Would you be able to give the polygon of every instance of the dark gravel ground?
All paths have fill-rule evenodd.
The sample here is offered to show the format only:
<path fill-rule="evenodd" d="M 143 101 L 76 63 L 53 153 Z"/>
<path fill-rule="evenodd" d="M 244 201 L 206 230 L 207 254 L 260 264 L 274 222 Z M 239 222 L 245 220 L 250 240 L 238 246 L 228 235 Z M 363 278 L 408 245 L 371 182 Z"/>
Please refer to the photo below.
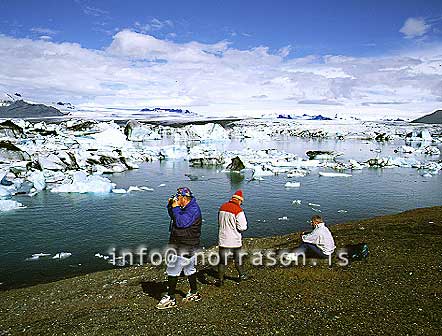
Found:
<path fill-rule="evenodd" d="M 221 289 L 213 285 L 215 273 L 210 269 L 199 271 L 200 290 L 204 300 L 196 303 L 178 304 L 178 308 L 162 311 L 155 308 L 164 286 L 164 269 L 148 267 L 134 267 L 101 272 L 32 287 L 0 292 L 0 335 L 238 335 L 440 335 L 442 327 L 442 206 L 409 211 L 399 214 L 337 225 L 331 228 L 338 246 L 366 241 L 370 248 L 370 256 L 367 261 L 354 262 L 348 266 L 340 266 L 335 259 L 330 266 L 324 261 L 316 265 L 259 267 L 248 264 L 247 269 L 251 279 L 237 284 L 233 267 L 227 270 L 232 277 Z M 272 249 L 293 248 L 300 242 L 298 232 L 291 235 L 258 239 L 248 239 L 245 244 L 247 249 Z M 186 279 L 181 279 L 178 285 L 183 294 L 188 291 Z"/>

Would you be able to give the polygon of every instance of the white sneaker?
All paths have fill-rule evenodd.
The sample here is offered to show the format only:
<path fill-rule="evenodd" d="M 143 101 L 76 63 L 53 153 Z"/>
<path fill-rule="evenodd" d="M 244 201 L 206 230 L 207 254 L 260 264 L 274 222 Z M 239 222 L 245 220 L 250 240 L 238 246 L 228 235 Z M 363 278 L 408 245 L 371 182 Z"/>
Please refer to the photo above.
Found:
<path fill-rule="evenodd" d="M 176 300 L 175 298 L 171 298 L 169 295 L 165 295 L 160 301 L 157 305 L 157 309 L 165 309 L 172 308 L 176 306 Z"/>
<path fill-rule="evenodd" d="M 183 299 L 183 302 L 188 302 L 192 301 L 196 302 L 201 300 L 202 297 L 201 296 L 198 292 L 196 293 L 192 293 L 189 291 Z"/>

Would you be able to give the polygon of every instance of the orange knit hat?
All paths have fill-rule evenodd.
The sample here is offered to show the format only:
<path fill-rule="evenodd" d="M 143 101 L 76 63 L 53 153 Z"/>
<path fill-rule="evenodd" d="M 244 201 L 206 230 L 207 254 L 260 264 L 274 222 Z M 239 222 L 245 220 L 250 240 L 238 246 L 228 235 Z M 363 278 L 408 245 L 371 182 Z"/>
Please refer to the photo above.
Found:
<path fill-rule="evenodd" d="M 242 190 L 237 190 L 232 197 L 233 198 L 235 198 L 241 201 L 242 203 L 244 199 L 243 197 L 243 193 Z"/>

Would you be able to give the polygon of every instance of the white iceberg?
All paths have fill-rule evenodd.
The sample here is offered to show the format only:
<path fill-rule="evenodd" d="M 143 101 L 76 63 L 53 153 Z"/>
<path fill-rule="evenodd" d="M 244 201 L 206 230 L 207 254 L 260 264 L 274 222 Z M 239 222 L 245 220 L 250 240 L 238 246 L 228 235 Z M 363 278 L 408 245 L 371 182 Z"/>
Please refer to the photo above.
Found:
<path fill-rule="evenodd" d="M 154 191 L 154 188 L 146 187 L 147 186 L 144 186 L 140 187 L 141 190 L 146 191 Z"/>
<path fill-rule="evenodd" d="M 124 189 L 113 189 L 112 192 L 118 194 L 125 194 L 128 192 Z"/>
<path fill-rule="evenodd" d="M 98 145 L 103 146 L 110 146 L 120 148 L 129 146 L 130 144 L 131 143 L 126 140 L 126 137 L 120 130 L 115 128 L 110 127 L 108 128 L 102 132 L 91 135 L 91 137 L 95 140 Z"/>
<path fill-rule="evenodd" d="M 27 177 L 28 181 L 32 182 L 35 189 L 38 191 L 44 190 L 46 187 L 45 177 L 42 171 L 34 171 Z"/>
<path fill-rule="evenodd" d="M 54 259 L 65 259 L 73 255 L 71 254 L 73 253 L 67 252 L 60 252 L 58 253 L 51 258 Z"/>
<path fill-rule="evenodd" d="M 52 255 L 48 253 L 36 253 L 38 254 L 33 254 L 32 256 L 25 259 L 27 261 L 32 261 L 40 259 L 42 257 L 48 257 Z"/>
<path fill-rule="evenodd" d="M 301 205 L 301 200 L 293 200 L 292 203 L 292 205 L 297 206 Z"/>
<path fill-rule="evenodd" d="M 26 207 L 22 204 L 16 201 L 12 200 L 0 200 L 0 212 L 4 212 L 22 208 L 24 208 Z"/>
<path fill-rule="evenodd" d="M 353 175 L 349 174 L 342 173 L 328 172 L 319 172 L 319 175 L 325 177 L 350 177 Z"/>
<path fill-rule="evenodd" d="M 300 182 L 288 182 L 283 186 L 286 188 L 299 188 L 301 186 Z"/>
<path fill-rule="evenodd" d="M 52 192 L 69 193 L 107 193 L 111 192 L 115 185 L 108 179 L 98 175 L 94 175 L 88 176 L 84 172 L 80 171 L 74 173 L 72 183 L 68 184 L 63 184 L 56 187 L 51 190 Z"/>

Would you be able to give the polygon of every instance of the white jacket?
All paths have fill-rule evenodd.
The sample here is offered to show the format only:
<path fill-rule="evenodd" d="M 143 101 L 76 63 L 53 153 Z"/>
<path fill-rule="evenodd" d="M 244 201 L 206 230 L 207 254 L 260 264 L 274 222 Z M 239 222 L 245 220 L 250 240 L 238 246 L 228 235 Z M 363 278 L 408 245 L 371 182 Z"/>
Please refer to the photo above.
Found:
<path fill-rule="evenodd" d="M 244 213 L 241 207 L 237 203 L 230 201 L 221 206 L 219 210 L 218 218 L 219 230 L 219 239 L 218 244 L 220 247 L 231 248 L 235 248 L 242 247 L 242 237 L 241 232 L 247 230 L 247 221 Z"/>
<path fill-rule="evenodd" d="M 325 225 L 324 223 L 319 223 L 310 234 L 302 235 L 302 241 L 307 243 L 311 243 L 315 245 L 326 255 L 331 255 L 335 249 L 335 245 L 334 240 L 330 231 Z"/>

